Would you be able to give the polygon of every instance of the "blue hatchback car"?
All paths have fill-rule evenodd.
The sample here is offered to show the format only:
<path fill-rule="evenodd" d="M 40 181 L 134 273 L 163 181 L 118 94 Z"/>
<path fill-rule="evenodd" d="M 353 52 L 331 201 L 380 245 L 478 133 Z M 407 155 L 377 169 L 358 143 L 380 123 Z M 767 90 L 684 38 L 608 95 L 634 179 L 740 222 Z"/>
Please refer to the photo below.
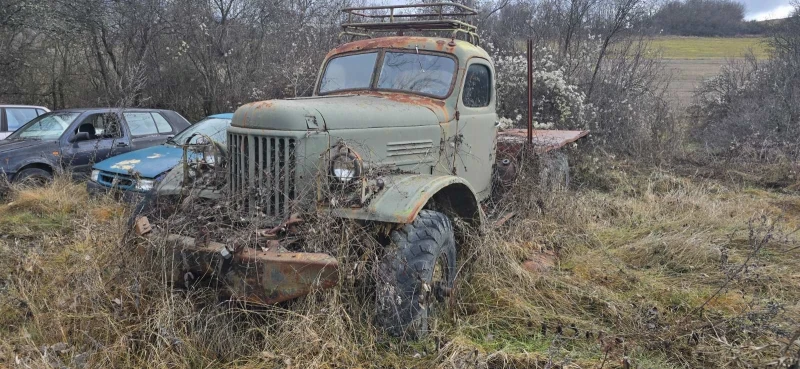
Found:
<path fill-rule="evenodd" d="M 164 144 L 122 154 L 102 161 L 94 165 L 87 187 L 90 194 L 104 193 L 111 189 L 122 190 L 125 198 L 129 198 L 137 193 L 149 192 L 162 177 L 182 161 L 183 151 L 180 145 L 195 143 L 203 135 L 207 136 L 224 146 L 227 138 L 226 131 L 231 123 L 232 113 L 212 115 L 189 127 L 179 133 Z"/>

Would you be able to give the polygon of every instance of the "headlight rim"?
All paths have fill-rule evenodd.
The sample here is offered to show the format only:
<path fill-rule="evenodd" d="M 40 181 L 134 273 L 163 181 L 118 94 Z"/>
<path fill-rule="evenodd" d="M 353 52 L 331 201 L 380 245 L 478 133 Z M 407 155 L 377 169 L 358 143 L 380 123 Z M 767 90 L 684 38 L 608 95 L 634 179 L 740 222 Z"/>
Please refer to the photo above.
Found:
<path fill-rule="evenodd" d="M 330 159 L 328 171 L 329 176 L 335 179 L 335 184 L 346 186 L 357 182 L 362 176 L 363 168 L 363 164 L 359 155 L 352 149 L 346 146 L 339 146 L 333 151 L 337 153 Z M 343 158 L 353 161 L 353 175 L 348 179 L 344 179 L 335 173 L 335 164 Z"/>

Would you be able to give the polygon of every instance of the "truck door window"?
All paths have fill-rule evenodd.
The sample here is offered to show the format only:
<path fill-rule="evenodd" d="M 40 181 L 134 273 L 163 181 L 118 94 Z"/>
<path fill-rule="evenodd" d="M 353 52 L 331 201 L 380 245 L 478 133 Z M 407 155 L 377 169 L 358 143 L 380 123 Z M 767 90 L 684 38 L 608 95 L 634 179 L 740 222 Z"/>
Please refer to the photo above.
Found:
<path fill-rule="evenodd" d="M 491 97 L 491 76 L 489 68 L 487 66 L 479 64 L 474 64 L 469 66 L 465 79 L 465 82 L 463 92 L 463 102 L 466 107 L 485 107 L 489 105 Z"/>
<path fill-rule="evenodd" d="M 377 89 L 401 90 L 439 97 L 445 97 L 449 94 L 456 66 L 455 60 L 449 57 L 426 54 L 399 52 L 386 52 L 377 85 Z"/>
<path fill-rule="evenodd" d="M 330 60 L 327 64 L 325 72 L 320 82 L 319 93 L 323 94 L 340 90 L 365 89 L 369 89 L 370 87 L 375 65 L 377 58 L 377 53 L 365 53 L 338 57 Z"/>

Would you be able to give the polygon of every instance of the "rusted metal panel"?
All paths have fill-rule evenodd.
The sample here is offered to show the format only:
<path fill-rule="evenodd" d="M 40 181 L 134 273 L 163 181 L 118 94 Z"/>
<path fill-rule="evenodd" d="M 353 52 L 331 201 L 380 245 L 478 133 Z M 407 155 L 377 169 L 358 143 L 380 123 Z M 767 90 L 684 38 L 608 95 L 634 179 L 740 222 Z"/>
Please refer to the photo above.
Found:
<path fill-rule="evenodd" d="M 587 136 L 590 132 L 583 130 L 579 131 L 557 130 L 533 130 L 531 133 L 534 150 L 538 153 L 544 153 L 558 149 L 583 137 Z M 509 129 L 503 131 L 498 134 L 498 150 L 503 152 L 514 151 L 513 146 L 521 147 L 525 144 L 528 138 L 528 131 L 524 129 Z"/>
<path fill-rule="evenodd" d="M 338 261 L 330 255 L 321 253 L 283 252 L 268 250 L 259 250 L 248 247 L 237 248 L 214 242 L 199 243 L 193 237 L 171 234 L 166 237 L 169 242 L 178 244 L 175 250 L 177 260 L 183 267 L 182 275 L 189 273 L 195 278 L 215 277 L 227 291 L 222 291 L 234 299 L 260 304 L 272 304 L 296 298 L 307 294 L 314 290 L 334 287 L 339 282 Z"/>

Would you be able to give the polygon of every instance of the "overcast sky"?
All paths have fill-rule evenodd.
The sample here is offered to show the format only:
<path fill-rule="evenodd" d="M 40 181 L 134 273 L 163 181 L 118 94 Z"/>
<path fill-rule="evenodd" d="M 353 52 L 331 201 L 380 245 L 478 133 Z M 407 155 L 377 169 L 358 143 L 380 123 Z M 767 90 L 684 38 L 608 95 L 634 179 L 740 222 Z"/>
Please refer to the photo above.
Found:
<path fill-rule="evenodd" d="M 749 20 L 754 19 L 759 20 L 788 17 L 793 9 L 793 7 L 790 0 L 737 0 L 745 4 L 746 8 L 746 18 Z"/>

